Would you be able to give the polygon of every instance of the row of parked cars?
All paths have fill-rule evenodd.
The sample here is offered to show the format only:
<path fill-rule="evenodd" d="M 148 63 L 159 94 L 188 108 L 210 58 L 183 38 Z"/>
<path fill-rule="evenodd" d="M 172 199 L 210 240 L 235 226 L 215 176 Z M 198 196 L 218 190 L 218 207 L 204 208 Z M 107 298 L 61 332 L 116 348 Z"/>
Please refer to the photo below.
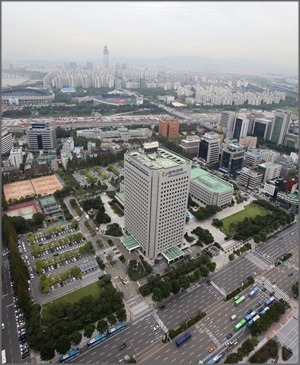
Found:
<path fill-rule="evenodd" d="M 28 347 L 26 331 L 24 314 L 23 313 L 17 304 L 16 298 L 14 297 L 13 299 L 14 303 L 14 307 L 16 319 L 18 336 L 19 345 L 21 354 L 21 358 L 23 359 L 27 358 L 30 354 L 29 345 Z"/>
<path fill-rule="evenodd" d="M 39 244 L 41 246 L 46 243 L 54 241 L 62 236 L 67 234 L 76 233 L 76 231 L 75 229 L 70 227 L 65 227 L 61 232 L 57 232 L 50 235 L 38 237 L 35 238 L 34 242 L 35 244 Z"/>

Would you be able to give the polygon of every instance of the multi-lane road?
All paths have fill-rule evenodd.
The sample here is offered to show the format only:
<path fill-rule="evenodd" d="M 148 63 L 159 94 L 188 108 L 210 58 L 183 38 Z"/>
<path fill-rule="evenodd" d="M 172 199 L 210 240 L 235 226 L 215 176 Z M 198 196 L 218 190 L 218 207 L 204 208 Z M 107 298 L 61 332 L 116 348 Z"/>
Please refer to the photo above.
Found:
<path fill-rule="evenodd" d="M 182 363 L 189 364 L 196 363 L 201 359 L 205 361 L 216 353 L 223 352 L 225 357 L 233 348 L 227 348 L 225 344 L 227 335 L 231 332 L 239 342 L 249 334 L 249 330 L 245 328 L 236 334 L 233 330 L 233 326 L 239 320 L 244 317 L 249 309 L 256 309 L 259 302 L 263 303 L 269 296 L 271 291 L 275 291 L 277 299 L 283 297 L 294 302 L 291 290 L 291 285 L 296 279 L 298 271 L 298 253 L 297 248 L 299 237 L 296 224 L 278 233 L 277 238 L 268 240 L 266 246 L 248 253 L 228 265 L 218 272 L 211 275 L 211 284 L 206 280 L 192 289 L 171 298 L 164 303 L 166 307 L 164 310 L 154 310 L 138 320 L 128 324 L 127 329 L 101 344 L 85 351 L 80 357 L 75 359 L 75 363 L 115 363 L 121 361 L 125 355 L 134 355 L 139 363 Z M 162 340 L 164 333 L 164 328 L 173 329 L 194 315 L 199 310 L 207 313 L 205 318 L 189 329 L 193 338 L 177 349 L 173 340 L 164 344 Z M 246 301 L 238 307 L 234 306 L 233 300 L 224 301 L 224 291 L 228 293 L 240 285 L 249 276 L 256 276 L 256 284 L 262 289 L 265 285 L 266 289 L 265 293 L 261 290 L 252 298 L 247 297 Z M 290 252 L 294 253 L 286 264 L 274 268 L 274 263 L 281 254 Z M 118 347 L 125 342 L 128 346 L 120 352 Z M 216 350 L 211 354 L 207 353 L 210 346 L 215 346 Z M 237 316 L 236 321 L 232 322 L 230 318 L 233 313 Z M 249 288 L 242 293 L 248 294 Z M 293 271 L 293 276 L 287 275 Z"/>

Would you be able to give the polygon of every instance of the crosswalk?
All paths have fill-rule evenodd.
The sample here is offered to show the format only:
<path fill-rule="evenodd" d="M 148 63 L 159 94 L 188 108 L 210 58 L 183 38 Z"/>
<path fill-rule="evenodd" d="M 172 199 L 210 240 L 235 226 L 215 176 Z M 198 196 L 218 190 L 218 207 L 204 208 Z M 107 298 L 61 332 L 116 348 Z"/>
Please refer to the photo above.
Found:
<path fill-rule="evenodd" d="M 213 287 L 217 290 L 224 296 L 228 295 L 227 294 L 227 293 L 224 288 L 222 288 L 220 287 L 211 280 L 210 282 Z"/>
<path fill-rule="evenodd" d="M 258 280 L 257 285 L 261 287 L 265 287 L 268 291 L 272 292 L 273 290 L 275 293 L 274 295 L 276 298 L 285 300 L 287 302 L 289 301 L 290 297 L 284 292 L 279 288 L 276 285 L 274 288 L 274 286 L 269 279 L 268 279 L 263 276 Z"/>
<path fill-rule="evenodd" d="M 262 257 L 256 253 L 255 254 L 251 252 L 245 255 L 245 258 L 252 262 L 253 263 L 261 269 L 264 270 L 268 268 L 272 265 L 272 262 L 268 259 L 264 257 Z"/>

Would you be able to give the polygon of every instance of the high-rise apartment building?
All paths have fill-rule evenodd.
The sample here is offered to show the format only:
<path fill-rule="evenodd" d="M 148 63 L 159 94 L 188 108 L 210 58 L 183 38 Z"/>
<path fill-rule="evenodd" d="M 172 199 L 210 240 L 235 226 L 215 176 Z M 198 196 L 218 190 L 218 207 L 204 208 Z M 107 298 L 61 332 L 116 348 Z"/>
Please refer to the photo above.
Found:
<path fill-rule="evenodd" d="M 288 130 L 289 125 L 291 116 L 291 113 L 279 110 L 277 110 L 274 115 L 273 122 L 270 134 L 270 141 L 278 145 L 279 145 L 283 144 L 284 138 Z"/>
<path fill-rule="evenodd" d="M 125 232 L 128 234 L 138 243 L 136 247 L 140 247 L 145 256 L 151 259 L 155 259 L 160 255 L 171 249 L 182 246 L 183 240 L 183 236 L 185 232 L 185 222 L 190 179 L 191 165 L 191 161 L 180 156 L 164 148 L 160 148 L 157 142 L 145 143 L 143 149 L 129 151 L 125 153 L 124 160 L 124 187 L 125 195 L 124 212 Z"/>
<path fill-rule="evenodd" d="M 28 140 L 28 150 L 52 150 L 57 147 L 56 130 L 54 127 L 48 125 L 48 123 L 32 123 L 28 130 L 26 132 Z"/>
<path fill-rule="evenodd" d="M 207 163 L 216 163 L 219 161 L 219 157 L 220 149 L 221 142 L 217 133 L 211 132 L 206 132 L 203 137 L 201 137 L 199 145 L 198 158 L 204 159 L 203 160 Z"/>
<path fill-rule="evenodd" d="M 109 67 L 109 52 L 107 47 L 105 44 L 103 52 L 103 64 L 104 68 L 108 69 Z"/>
<path fill-rule="evenodd" d="M 236 117 L 235 120 L 233 132 L 233 138 L 235 138 L 238 140 L 242 137 L 248 136 L 247 135 L 248 128 L 249 122 L 249 120 L 238 117 Z"/>
<path fill-rule="evenodd" d="M 174 120 L 163 120 L 159 122 L 159 134 L 163 137 L 170 139 L 173 139 L 178 137 L 179 135 L 179 122 Z"/>
<path fill-rule="evenodd" d="M 6 127 L 2 127 L 1 130 L 1 153 L 4 154 L 8 153 L 13 147 L 13 145 L 12 134 L 8 132 L 7 128 Z"/>
<path fill-rule="evenodd" d="M 18 148 L 12 148 L 10 152 L 9 159 L 11 165 L 19 168 L 21 163 L 23 163 L 23 155 L 22 148 L 20 147 Z"/>

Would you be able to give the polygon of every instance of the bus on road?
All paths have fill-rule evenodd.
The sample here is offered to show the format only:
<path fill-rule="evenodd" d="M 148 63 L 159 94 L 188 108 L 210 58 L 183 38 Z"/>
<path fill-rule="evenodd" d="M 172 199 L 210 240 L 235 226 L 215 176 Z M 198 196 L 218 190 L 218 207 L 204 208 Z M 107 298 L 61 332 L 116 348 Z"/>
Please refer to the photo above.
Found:
<path fill-rule="evenodd" d="M 243 296 L 241 297 L 236 300 L 235 299 L 234 305 L 237 306 L 244 302 L 246 298 L 247 297 Z"/>
<path fill-rule="evenodd" d="M 251 291 L 249 294 L 249 296 L 250 298 L 254 296 L 258 291 L 259 290 L 258 287 L 255 286 Z"/>
<path fill-rule="evenodd" d="M 275 297 L 273 296 L 271 297 L 270 298 L 266 300 L 264 304 L 266 305 L 264 306 L 270 306 L 275 301 Z"/>
<path fill-rule="evenodd" d="M 246 325 L 247 321 L 246 322 L 245 318 L 244 318 L 233 327 L 236 332 L 238 331 Z"/>
<path fill-rule="evenodd" d="M 113 327 L 109 329 L 108 330 L 108 334 L 109 336 L 113 335 L 117 333 L 125 328 L 125 323 L 120 323 L 118 324 Z"/>
<path fill-rule="evenodd" d="M 63 363 L 71 359 L 72 359 L 80 354 L 80 352 L 79 348 L 75 348 L 71 350 L 64 355 L 59 358 L 59 362 L 62 363 Z"/>
<path fill-rule="evenodd" d="M 178 347 L 185 343 L 187 341 L 191 338 L 191 334 L 188 332 L 187 332 L 184 334 L 176 340 L 176 346 Z"/>
<path fill-rule="evenodd" d="M 6 359 L 6 350 L 4 350 L 6 349 L 2 350 L 2 364 L 6 364 L 7 360 Z"/>
<path fill-rule="evenodd" d="M 107 337 L 106 333 L 103 333 L 99 334 L 88 341 L 87 342 L 87 346 L 90 347 L 91 347 L 105 340 Z"/>
<path fill-rule="evenodd" d="M 218 354 L 215 356 L 206 363 L 208 364 L 214 364 L 219 362 L 222 356 L 222 354 Z"/>

